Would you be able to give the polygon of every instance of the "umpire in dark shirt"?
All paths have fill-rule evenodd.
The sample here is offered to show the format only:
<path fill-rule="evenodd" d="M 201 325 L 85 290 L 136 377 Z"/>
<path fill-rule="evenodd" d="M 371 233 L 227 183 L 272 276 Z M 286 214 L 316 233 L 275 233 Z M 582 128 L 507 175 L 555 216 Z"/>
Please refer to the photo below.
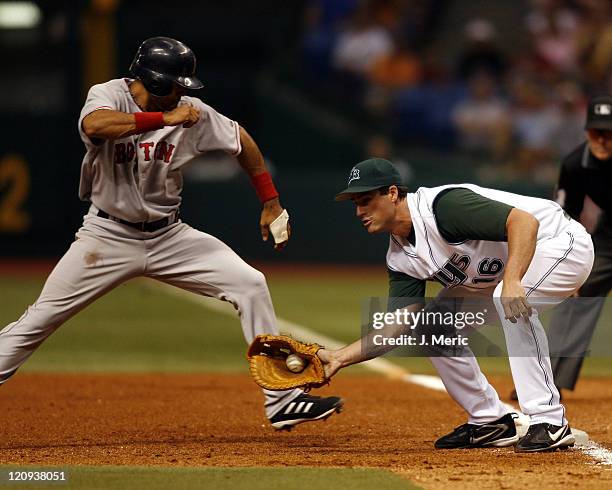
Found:
<path fill-rule="evenodd" d="M 591 99 L 588 106 L 586 128 L 586 141 L 567 156 L 563 161 L 559 179 L 556 199 L 573 219 L 584 221 L 585 201 L 588 207 L 602 210 L 592 235 L 595 249 L 595 260 L 591 274 L 578 293 L 579 298 L 567 300 L 554 310 L 551 320 L 549 334 L 550 353 L 555 383 L 560 389 L 574 389 L 585 356 L 588 352 L 590 342 L 607 295 L 612 287 L 612 192 L 610 188 L 612 181 L 612 96 L 599 96 Z"/>

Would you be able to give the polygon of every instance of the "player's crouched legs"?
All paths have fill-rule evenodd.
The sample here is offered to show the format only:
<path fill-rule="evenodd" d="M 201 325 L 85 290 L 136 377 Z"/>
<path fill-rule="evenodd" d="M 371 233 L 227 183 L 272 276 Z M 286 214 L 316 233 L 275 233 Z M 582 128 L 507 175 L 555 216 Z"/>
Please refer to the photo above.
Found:
<path fill-rule="evenodd" d="M 574 445 L 575 440 L 565 416 L 565 410 L 560 401 L 559 391 L 554 384 L 547 343 L 546 334 L 539 319 L 538 310 L 546 307 L 544 299 L 532 298 L 533 312 L 529 318 L 520 318 L 514 324 L 503 317 L 503 308 L 498 300 L 496 306 L 501 318 L 508 348 L 510 366 L 522 412 L 530 417 L 530 426 L 525 436 L 520 439 L 515 447 L 515 452 L 532 452 L 553 451 L 557 449 L 566 449 Z M 494 294 L 499 298 L 499 286 Z"/>

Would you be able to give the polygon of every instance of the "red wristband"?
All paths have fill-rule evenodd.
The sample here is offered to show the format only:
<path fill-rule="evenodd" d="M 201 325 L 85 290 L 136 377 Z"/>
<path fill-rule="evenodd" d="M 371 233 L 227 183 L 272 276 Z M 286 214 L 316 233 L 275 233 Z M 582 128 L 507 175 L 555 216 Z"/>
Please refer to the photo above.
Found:
<path fill-rule="evenodd" d="M 135 119 L 136 131 L 138 133 L 142 133 L 153 130 L 156 130 L 164 127 L 163 112 L 134 112 Z"/>
<path fill-rule="evenodd" d="M 262 203 L 273 199 L 279 196 L 279 194 L 276 189 L 272 180 L 271 176 L 268 171 L 255 176 L 251 177 L 251 182 L 255 189 L 256 193 L 258 197 Z"/>

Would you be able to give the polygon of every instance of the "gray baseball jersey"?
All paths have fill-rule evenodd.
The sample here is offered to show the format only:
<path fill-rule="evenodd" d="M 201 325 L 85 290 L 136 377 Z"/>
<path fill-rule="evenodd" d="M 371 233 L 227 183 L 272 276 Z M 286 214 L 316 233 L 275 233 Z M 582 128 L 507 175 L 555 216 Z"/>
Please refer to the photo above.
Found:
<path fill-rule="evenodd" d="M 209 151 L 221 150 L 237 156 L 241 150 L 239 132 L 239 124 L 220 114 L 197 98 L 185 96 L 181 98 L 180 104 L 190 104 L 200 111 L 200 121 L 190 129 L 180 126 L 167 126 L 157 130 L 133 135 L 117 140 L 107 140 L 95 145 L 82 130 L 82 122 L 85 117 L 96 110 L 107 109 L 128 113 L 141 112 L 129 90 L 130 79 L 117 79 L 91 87 L 78 122 L 79 132 L 87 151 L 82 163 L 79 194 L 81 200 L 89 200 L 97 207 L 116 217 L 132 222 L 149 222 L 172 216 L 180 206 L 183 183 L 181 168 L 195 157 Z"/>

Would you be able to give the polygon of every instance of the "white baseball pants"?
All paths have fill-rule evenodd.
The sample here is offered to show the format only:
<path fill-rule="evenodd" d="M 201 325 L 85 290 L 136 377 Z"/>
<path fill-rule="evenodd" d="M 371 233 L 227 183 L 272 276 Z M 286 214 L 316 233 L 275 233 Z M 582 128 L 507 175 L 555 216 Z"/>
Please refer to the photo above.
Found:
<path fill-rule="evenodd" d="M 528 301 L 534 306 L 533 313 L 529 319 L 519 319 L 516 324 L 505 319 L 500 300 L 503 282 L 493 288 L 483 289 L 474 289 L 463 287 L 442 290 L 438 297 L 471 297 L 490 298 L 491 304 L 488 311 L 497 312 L 502 324 L 507 345 L 511 370 L 522 412 L 530 416 L 532 424 L 545 423 L 560 425 L 567 423 L 564 406 L 560 403 L 559 393 L 555 385 L 549 357 L 547 337 L 538 315 L 539 311 L 554 306 L 573 294 L 586 280 L 591 270 L 594 258 L 593 245 L 590 236 L 580 224 L 572 222 L 567 229 L 555 237 L 538 244 L 532 262 L 521 283 L 525 288 Z M 468 423 L 483 424 L 499 418 L 508 412 L 498 395 L 481 371 L 476 359 L 472 354 L 460 357 L 431 357 L 431 362 L 437 370 L 449 394 L 468 414 Z"/>

